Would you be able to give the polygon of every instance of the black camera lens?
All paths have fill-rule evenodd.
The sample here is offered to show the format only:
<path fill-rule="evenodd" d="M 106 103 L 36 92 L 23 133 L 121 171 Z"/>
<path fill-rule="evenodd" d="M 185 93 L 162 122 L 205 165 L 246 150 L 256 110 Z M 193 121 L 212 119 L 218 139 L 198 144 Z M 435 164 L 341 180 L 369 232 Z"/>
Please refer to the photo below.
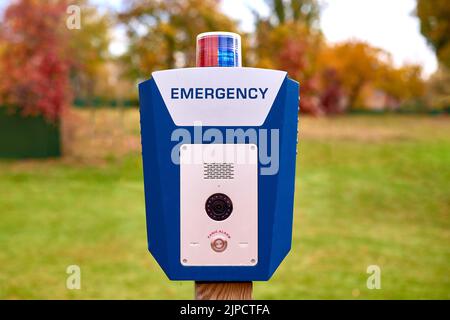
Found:
<path fill-rule="evenodd" d="M 210 196 L 207 200 L 205 205 L 205 209 L 207 213 L 210 218 L 217 221 L 221 221 L 227 219 L 231 214 L 233 209 L 233 205 L 231 199 L 226 195 L 221 193 L 217 193 Z"/>

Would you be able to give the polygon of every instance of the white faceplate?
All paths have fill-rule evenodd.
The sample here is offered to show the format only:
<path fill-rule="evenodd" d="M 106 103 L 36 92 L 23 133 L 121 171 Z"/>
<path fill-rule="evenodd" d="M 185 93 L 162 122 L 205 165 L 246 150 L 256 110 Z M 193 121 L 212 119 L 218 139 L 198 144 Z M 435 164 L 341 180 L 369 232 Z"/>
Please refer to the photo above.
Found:
<path fill-rule="evenodd" d="M 191 126 L 199 122 L 204 126 L 262 126 L 272 106 L 287 73 L 283 71 L 253 68 L 237 67 L 233 68 L 215 67 L 206 68 L 186 68 L 152 72 L 152 76 L 155 81 L 174 123 L 178 126 Z M 172 99 L 172 88 L 210 88 L 214 89 L 221 88 L 268 88 L 263 98 L 262 93 L 253 99 L 239 97 L 235 99 L 212 99 L 198 98 L 186 99 L 180 98 Z"/>
<path fill-rule="evenodd" d="M 253 144 L 183 144 L 180 149 L 180 257 L 182 265 L 191 266 L 253 266 L 257 264 L 258 258 L 258 200 L 257 167 L 258 155 L 257 146 Z M 208 198 L 215 193 L 221 193 L 227 195 L 233 203 L 233 210 L 230 216 L 222 221 L 215 221 L 208 216 L 205 209 L 205 204 Z M 213 250 L 211 244 L 216 239 L 226 240 L 226 249 L 218 252 Z M 220 245 L 224 244 L 220 241 Z"/>

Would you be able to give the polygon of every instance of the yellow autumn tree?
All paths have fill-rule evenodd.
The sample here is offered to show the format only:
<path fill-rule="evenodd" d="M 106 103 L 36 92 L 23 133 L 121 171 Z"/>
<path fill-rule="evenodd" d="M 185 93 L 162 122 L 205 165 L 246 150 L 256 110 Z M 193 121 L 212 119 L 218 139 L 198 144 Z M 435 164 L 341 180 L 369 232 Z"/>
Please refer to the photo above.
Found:
<path fill-rule="evenodd" d="M 335 70 L 339 82 L 342 86 L 347 98 L 347 103 L 349 107 L 354 108 L 366 107 L 367 101 L 376 89 L 386 97 L 382 107 L 389 108 L 395 108 L 406 103 L 416 102 L 424 95 L 424 82 L 421 76 L 422 70 L 419 65 L 406 65 L 399 67 L 395 67 L 390 54 L 383 50 L 372 46 L 364 42 L 358 41 L 348 41 L 329 46 L 321 51 L 319 67 L 334 70 Z"/>
<path fill-rule="evenodd" d="M 430 107 L 434 109 L 450 109 L 450 2 L 447 0 L 417 0 L 416 14 L 420 20 L 421 32 L 425 37 L 436 53 L 439 63 L 438 69 L 430 78 L 427 84 L 426 100 Z"/>
<path fill-rule="evenodd" d="M 126 26 L 129 44 L 128 52 L 123 56 L 123 61 L 127 67 L 129 76 L 134 79 L 147 77 L 153 70 L 168 69 L 187 66 L 195 66 L 195 58 L 196 36 L 200 33 L 210 31 L 237 31 L 236 22 L 220 11 L 220 1 L 212 0 L 168 0 L 164 1 L 144 0 L 132 0 L 127 4 L 127 8 L 119 16 L 119 20 Z"/>
<path fill-rule="evenodd" d="M 420 20 L 421 32 L 434 49 L 440 62 L 447 68 L 450 68 L 450 1 L 446 0 L 418 0 L 417 3 L 416 13 Z"/>
<path fill-rule="evenodd" d="M 331 69 L 335 71 L 347 98 L 347 102 L 348 106 L 354 108 L 358 106 L 364 87 L 374 82 L 378 76 L 380 69 L 379 55 L 381 54 L 381 50 L 370 46 L 366 43 L 357 41 L 349 41 L 329 46 L 321 52 L 319 65 L 323 68 Z"/>

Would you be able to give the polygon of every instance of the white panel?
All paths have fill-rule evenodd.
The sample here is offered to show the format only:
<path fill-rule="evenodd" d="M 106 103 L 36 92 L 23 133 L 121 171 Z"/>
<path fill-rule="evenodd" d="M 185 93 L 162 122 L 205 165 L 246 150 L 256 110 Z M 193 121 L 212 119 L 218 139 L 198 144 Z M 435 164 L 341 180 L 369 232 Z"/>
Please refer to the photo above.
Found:
<path fill-rule="evenodd" d="M 284 71 L 253 68 L 229 67 L 208 67 L 206 68 L 191 68 L 177 69 L 153 72 L 152 75 L 174 122 L 178 126 L 191 126 L 200 121 L 203 126 L 262 126 L 271 108 L 286 75 Z M 267 89 L 266 93 L 254 92 L 255 99 L 245 98 L 241 95 L 232 99 L 222 99 L 199 97 L 184 99 L 172 99 L 172 90 L 179 90 L 176 88 L 193 89 L 198 88 L 202 89 L 207 88 L 217 89 L 222 88 L 233 90 L 237 88 L 244 89 L 256 88 Z"/>
<path fill-rule="evenodd" d="M 258 216 L 257 167 L 258 155 L 257 146 L 252 144 L 183 144 L 180 149 L 180 232 L 180 257 L 182 265 L 191 266 L 252 266 L 257 264 L 258 258 Z M 206 213 L 205 204 L 210 196 L 217 193 L 225 194 L 232 200 L 233 209 L 229 217 L 221 221 L 214 220 Z M 215 252 L 211 245 L 218 238 L 219 249 Z M 218 170 L 217 175 L 211 174 L 210 170 Z M 222 240 L 226 241 L 226 247 L 224 250 Z"/>

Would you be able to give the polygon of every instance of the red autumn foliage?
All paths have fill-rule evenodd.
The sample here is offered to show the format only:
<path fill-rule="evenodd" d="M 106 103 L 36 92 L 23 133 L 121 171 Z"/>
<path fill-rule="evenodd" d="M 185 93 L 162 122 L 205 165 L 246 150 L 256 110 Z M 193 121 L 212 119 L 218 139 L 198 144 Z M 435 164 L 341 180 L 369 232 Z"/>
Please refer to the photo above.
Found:
<path fill-rule="evenodd" d="M 19 0 L 14 2 L 6 9 L 0 32 L 0 68 L 2 75 L 0 82 L 0 105 L 16 108 L 24 115 L 42 115 L 47 119 L 54 122 L 58 121 L 64 109 L 70 100 L 69 77 L 69 63 L 67 52 L 68 45 L 66 36 L 65 13 L 67 5 L 62 1 Z"/>
<path fill-rule="evenodd" d="M 300 108 L 302 112 L 309 113 L 316 115 L 321 115 L 327 113 L 337 113 L 341 92 L 339 83 L 335 81 L 335 75 L 331 73 L 320 75 L 305 71 L 312 70 L 310 60 L 309 45 L 306 41 L 293 37 L 289 37 L 284 42 L 275 58 L 278 63 L 278 68 L 287 71 L 287 73 L 296 79 L 302 79 L 301 84 L 301 95 Z M 329 78 L 330 74 L 333 77 Z"/>
<path fill-rule="evenodd" d="M 338 77 L 337 71 L 332 68 L 326 68 L 322 73 L 322 79 L 323 87 L 320 94 L 320 104 L 325 114 L 336 114 L 341 113 L 345 111 L 344 98 L 344 94 L 342 84 Z"/>

